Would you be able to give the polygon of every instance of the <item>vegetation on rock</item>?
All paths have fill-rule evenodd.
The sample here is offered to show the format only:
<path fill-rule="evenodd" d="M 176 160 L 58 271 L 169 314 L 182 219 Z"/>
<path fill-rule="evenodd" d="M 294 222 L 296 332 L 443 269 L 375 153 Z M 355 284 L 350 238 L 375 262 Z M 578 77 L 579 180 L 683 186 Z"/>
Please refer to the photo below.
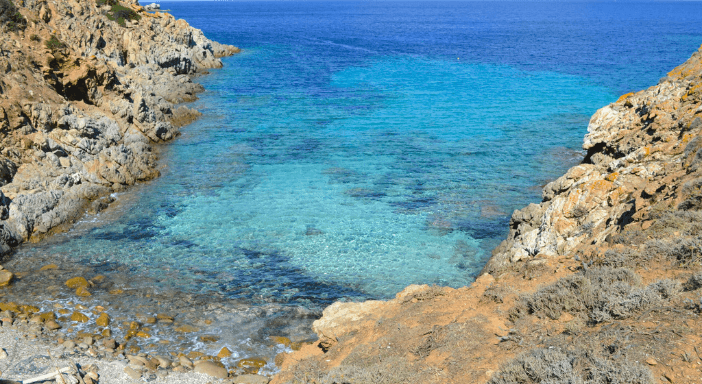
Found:
<path fill-rule="evenodd" d="M 50 39 L 45 42 L 45 46 L 52 51 L 54 51 L 65 48 L 67 46 L 62 42 L 54 35 L 52 35 Z"/>
<path fill-rule="evenodd" d="M 111 6 L 110 10 L 107 14 L 108 19 L 115 21 L 124 28 L 126 25 L 126 21 L 130 21 L 134 20 L 137 21 L 141 19 L 141 16 L 136 13 L 133 9 L 122 6 L 117 0 L 99 0 L 98 3 L 102 2 L 103 4 Z"/>
<path fill-rule="evenodd" d="M 0 0 L 0 25 L 4 25 L 6 31 L 10 32 L 14 32 L 26 29 L 27 21 L 17 9 L 11 0 Z"/>

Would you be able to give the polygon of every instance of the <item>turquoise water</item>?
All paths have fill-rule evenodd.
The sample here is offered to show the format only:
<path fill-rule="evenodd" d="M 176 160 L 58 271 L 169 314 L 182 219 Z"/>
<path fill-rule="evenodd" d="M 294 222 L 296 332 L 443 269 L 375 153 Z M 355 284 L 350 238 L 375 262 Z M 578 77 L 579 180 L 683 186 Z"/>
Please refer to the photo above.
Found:
<path fill-rule="evenodd" d="M 625 92 L 652 85 L 697 48 L 702 36 L 688 27 L 702 20 L 699 4 L 648 3 L 635 8 L 604 3 L 546 4 L 511 3 L 325 3 L 265 2 L 257 3 L 162 3 L 216 40 L 242 46 L 243 53 L 224 59 L 225 68 L 198 79 L 208 89 L 195 104 L 204 117 L 181 130 L 183 135 L 162 149 L 162 177 L 117 197 L 117 203 L 107 212 L 85 218 L 74 230 L 42 244 L 22 246 L 13 260 L 32 260 L 34 267 L 50 261 L 91 266 L 114 286 L 198 296 L 204 309 L 208 295 L 260 312 L 217 327 L 235 345 L 259 346 L 269 334 L 310 335 L 306 328 L 323 307 L 336 300 L 387 299 L 409 284 L 435 284 L 459 287 L 472 282 L 495 246 L 507 235 L 510 212 L 540 199 L 540 187 L 582 159 L 580 148 L 590 115 Z"/>

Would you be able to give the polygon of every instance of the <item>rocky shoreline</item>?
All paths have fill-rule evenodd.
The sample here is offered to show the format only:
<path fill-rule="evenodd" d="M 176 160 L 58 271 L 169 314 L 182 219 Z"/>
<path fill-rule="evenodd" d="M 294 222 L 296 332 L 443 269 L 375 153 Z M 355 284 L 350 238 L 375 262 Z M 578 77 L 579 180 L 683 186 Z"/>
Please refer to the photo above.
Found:
<path fill-rule="evenodd" d="M 702 48 L 648 90 L 624 95 L 616 102 L 603 108 L 591 118 L 583 146 L 587 153 L 581 163 L 543 188 L 543 201 L 513 212 L 509 236 L 495 250 L 479 278 L 471 286 L 458 289 L 410 285 L 392 300 L 332 304 L 312 326 L 320 341 L 286 356 L 273 383 L 578 383 L 696 383 L 702 376 L 702 245 L 699 238 L 702 221 Z"/>
<path fill-rule="evenodd" d="M 208 40 L 200 31 L 164 12 L 148 12 L 134 0 L 90 0 L 86 1 L 0 0 L 0 28 L 3 32 L 0 53 L 0 256 L 9 256 L 17 246 L 67 230 L 86 213 L 96 214 L 115 201 L 111 194 L 158 176 L 158 145 L 177 137 L 179 128 L 198 118 L 199 112 L 181 104 L 195 100 L 204 87 L 192 81 L 194 76 L 222 66 L 220 58 L 240 52 L 238 48 Z M 58 366 L 80 366 L 82 372 L 67 381 L 118 383 L 139 379 L 158 382 L 204 383 L 217 376 L 235 383 L 267 383 L 268 379 L 255 373 L 268 362 L 258 359 L 236 359 L 228 371 L 221 362 L 232 354 L 225 346 L 216 357 L 193 351 L 152 356 L 140 351 L 137 343 L 127 341 L 147 339 L 159 326 L 177 328 L 185 334 L 197 329 L 166 313 L 134 319 L 110 318 L 109 301 L 96 299 L 105 284 L 98 274 L 83 275 L 76 269 L 67 272 L 61 265 L 49 264 L 35 267 L 38 278 L 67 280 L 57 285 L 44 286 L 52 296 L 67 290 L 75 298 L 64 303 L 53 301 L 53 308 L 45 308 L 47 303 L 19 303 L 11 300 L 16 282 L 27 277 L 0 268 L 0 286 L 10 287 L 0 294 L 1 347 L 0 374 L 3 378 L 24 379 Z M 286 349 L 293 345 L 288 339 L 282 338 L 270 341 Z M 119 295 L 119 287 L 104 294 Z M 223 312 L 214 305 L 212 313 Z"/>
<path fill-rule="evenodd" d="M 166 13 L 147 13 L 133 0 L 119 2 L 110 0 L 50 2 L 26 0 L 20 6 L 4 0 L 5 13 L 19 12 L 24 22 L 4 25 L 8 38 L 1 43 L 0 70 L 0 137 L 2 144 L 0 155 L 0 254 L 4 255 L 23 242 L 37 240 L 66 229 L 87 211 L 96 212 L 105 208 L 112 200 L 109 195 L 126 187 L 159 176 L 156 145 L 177 137 L 179 128 L 199 117 L 199 112 L 179 104 L 194 100 L 203 87 L 192 81 L 192 75 L 223 66 L 220 57 L 238 53 L 238 48 L 210 41 L 200 31 Z"/>

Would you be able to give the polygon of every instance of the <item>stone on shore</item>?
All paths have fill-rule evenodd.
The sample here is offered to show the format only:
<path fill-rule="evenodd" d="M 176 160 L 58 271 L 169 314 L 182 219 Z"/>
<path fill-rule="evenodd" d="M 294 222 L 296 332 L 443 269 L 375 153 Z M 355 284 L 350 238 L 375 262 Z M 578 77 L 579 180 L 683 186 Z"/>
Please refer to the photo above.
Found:
<path fill-rule="evenodd" d="M 202 361 L 195 364 L 194 372 L 199 373 L 203 373 L 215 377 L 224 379 L 228 377 L 228 373 L 226 369 L 222 367 L 211 361 Z"/>
<path fill-rule="evenodd" d="M 109 326 L 110 322 L 110 318 L 108 314 L 103 312 L 103 313 L 100 314 L 96 320 L 96 323 L 98 326 L 105 327 Z"/>
<path fill-rule="evenodd" d="M 14 275 L 12 272 L 5 270 L 0 270 L 0 287 L 9 286 L 14 277 Z"/>
<path fill-rule="evenodd" d="M 75 289 L 82 287 L 84 288 L 89 286 L 89 284 L 87 280 L 83 277 L 75 277 L 70 279 L 65 282 L 66 286 L 70 288 Z"/>

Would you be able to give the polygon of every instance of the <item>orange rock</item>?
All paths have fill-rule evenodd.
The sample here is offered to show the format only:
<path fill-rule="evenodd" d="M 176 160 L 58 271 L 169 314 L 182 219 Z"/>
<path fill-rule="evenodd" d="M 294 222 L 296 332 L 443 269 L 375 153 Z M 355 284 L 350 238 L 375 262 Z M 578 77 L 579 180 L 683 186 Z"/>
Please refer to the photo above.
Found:
<path fill-rule="evenodd" d="M 70 321 L 86 323 L 89 319 L 86 315 L 81 313 L 77 311 L 74 311 L 70 318 L 72 320 Z"/>
<path fill-rule="evenodd" d="M 86 288 L 81 286 L 76 289 L 76 294 L 77 296 L 86 297 L 91 296 L 91 294 Z"/>
<path fill-rule="evenodd" d="M 232 353 L 227 347 L 223 347 L 218 354 L 217 357 L 222 358 L 230 357 L 232 354 Z"/>
<path fill-rule="evenodd" d="M 191 351 L 186 355 L 189 359 L 194 360 L 202 357 L 205 356 L 204 353 L 196 351 Z"/>
<path fill-rule="evenodd" d="M 202 342 L 215 342 L 219 340 L 219 337 L 218 337 L 214 335 L 203 335 L 199 337 Z"/>
<path fill-rule="evenodd" d="M 176 331 L 178 332 L 185 333 L 189 333 L 198 331 L 198 328 L 195 327 L 190 325 L 185 324 L 175 328 Z"/>
<path fill-rule="evenodd" d="M 250 358 L 241 359 L 237 364 L 238 367 L 243 368 L 245 372 L 250 373 L 257 373 L 262 367 L 266 365 L 266 361 L 261 358 L 254 357 Z"/>
<path fill-rule="evenodd" d="M 0 311 L 4 311 L 8 310 L 14 312 L 20 312 L 19 307 L 15 302 L 11 302 L 9 303 L 0 303 Z"/>
<path fill-rule="evenodd" d="M 110 322 L 110 318 L 108 314 L 103 312 L 103 313 L 99 314 L 101 315 L 96 319 L 96 323 L 98 326 L 105 327 L 109 326 Z"/>
<path fill-rule="evenodd" d="M 136 334 L 137 337 L 144 338 L 150 338 L 151 336 L 150 334 L 143 331 L 138 331 Z"/>
<path fill-rule="evenodd" d="M 66 281 L 65 284 L 70 288 L 88 287 L 88 281 L 83 277 L 75 277 Z"/>
<path fill-rule="evenodd" d="M 40 268 L 40 271 L 51 270 L 59 269 L 57 268 L 59 267 L 55 264 L 49 264 Z"/>
<path fill-rule="evenodd" d="M 280 336 L 269 336 L 269 339 L 276 344 L 281 344 L 287 347 L 290 347 L 292 343 L 290 339 L 286 337 Z"/>

